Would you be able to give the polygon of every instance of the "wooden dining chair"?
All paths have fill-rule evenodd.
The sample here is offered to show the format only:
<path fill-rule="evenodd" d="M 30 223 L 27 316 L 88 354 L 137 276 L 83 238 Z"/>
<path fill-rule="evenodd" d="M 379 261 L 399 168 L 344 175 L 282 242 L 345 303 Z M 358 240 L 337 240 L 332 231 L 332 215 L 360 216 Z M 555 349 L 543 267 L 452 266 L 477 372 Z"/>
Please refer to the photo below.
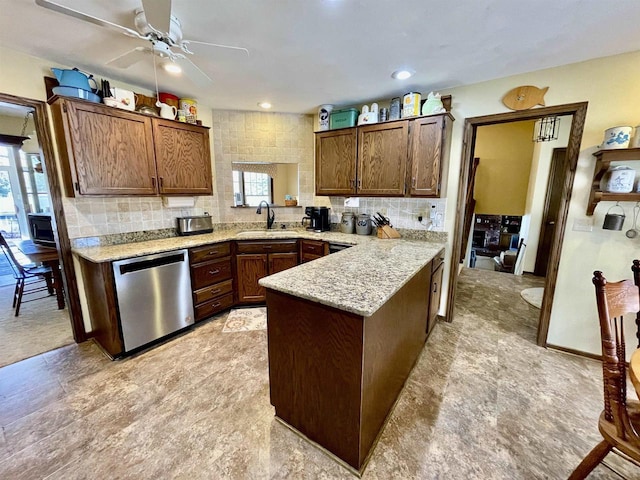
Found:
<path fill-rule="evenodd" d="M 15 310 L 14 315 L 18 317 L 21 305 L 26 302 L 40 299 L 46 296 L 41 296 L 27 300 L 23 300 L 24 295 L 30 295 L 47 290 L 47 296 L 55 295 L 51 268 L 47 266 L 26 265 L 24 266 L 18 261 L 3 235 L 0 232 L 0 248 L 3 252 L 13 272 L 13 275 L 16 280 L 12 306 Z M 43 281 L 45 286 L 38 286 L 42 284 Z"/>
<path fill-rule="evenodd" d="M 640 402 L 627 399 L 627 368 L 625 358 L 625 345 L 623 315 L 629 313 L 633 315 L 640 310 L 640 297 L 638 288 L 631 279 L 609 284 L 600 271 L 596 271 L 593 278 L 596 294 L 596 299 L 601 335 L 604 394 L 604 408 L 599 418 L 598 427 L 604 440 L 595 446 L 572 473 L 568 480 L 585 479 L 612 449 L 640 467 Z"/>

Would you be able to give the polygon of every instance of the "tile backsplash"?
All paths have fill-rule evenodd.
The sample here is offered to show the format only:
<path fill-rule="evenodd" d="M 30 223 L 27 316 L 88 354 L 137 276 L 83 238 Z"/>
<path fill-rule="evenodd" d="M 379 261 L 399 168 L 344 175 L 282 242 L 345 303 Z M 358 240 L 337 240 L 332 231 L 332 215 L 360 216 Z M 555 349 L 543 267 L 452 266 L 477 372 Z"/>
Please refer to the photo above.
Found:
<path fill-rule="evenodd" d="M 389 218 L 392 225 L 397 228 L 416 230 L 444 231 L 446 204 L 446 198 L 431 198 L 427 199 L 419 198 L 370 198 L 359 197 L 359 207 L 344 207 L 345 197 L 330 197 L 331 209 L 331 223 L 340 223 L 342 213 L 346 211 L 356 213 L 367 213 L 372 215 L 378 212 Z M 421 215 L 422 221 L 417 220 Z"/>

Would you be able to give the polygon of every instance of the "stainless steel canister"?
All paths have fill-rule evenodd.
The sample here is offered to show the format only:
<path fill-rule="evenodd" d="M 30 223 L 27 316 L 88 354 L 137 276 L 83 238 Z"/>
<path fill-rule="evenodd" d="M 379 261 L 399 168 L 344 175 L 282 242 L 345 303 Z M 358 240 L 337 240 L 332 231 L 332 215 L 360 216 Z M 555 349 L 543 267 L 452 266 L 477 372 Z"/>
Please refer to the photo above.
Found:
<path fill-rule="evenodd" d="M 388 120 L 389 114 L 389 113 L 387 108 L 381 108 L 380 111 L 379 116 L 379 120 L 380 122 L 384 122 Z"/>
<path fill-rule="evenodd" d="M 391 99 L 389 113 L 389 120 L 395 120 L 400 119 L 401 111 L 401 101 L 400 97 L 395 97 Z"/>
<path fill-rule="evenodd" d="M 350 212 L 343 212 L 341 222 L 341 232 L 344 233 L 350 233 L 348 234 L 354 233 L 355 225 L 355 221 L 354 214 Z"/>

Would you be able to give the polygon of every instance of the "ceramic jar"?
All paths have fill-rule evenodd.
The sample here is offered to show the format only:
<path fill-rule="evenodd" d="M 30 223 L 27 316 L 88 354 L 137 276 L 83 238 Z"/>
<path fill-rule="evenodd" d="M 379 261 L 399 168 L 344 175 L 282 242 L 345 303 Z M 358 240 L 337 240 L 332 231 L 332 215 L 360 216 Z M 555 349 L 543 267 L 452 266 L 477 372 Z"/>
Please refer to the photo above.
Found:
<path fill-rule="evenodd" d="M 356 233 L 359 235 L 370 235 L 372 230 L 370 214 L 361 214 L 357 216 L 356 229 Z"/>
<path fill-rule="evenodd" d="M 633 191 L 635 175 L 635 170 L 627 166 L 616 166 L 610 168 L 603 177 L 601 183 L 601 189 L 604 191 L 614 193 L 629 193 Z"/>
<path fill-rule="evenodd" d="M 354 233 L 355 227 L 355 218 L 353 213 L 349 212 L 343 212 L 341 222 L 341 232 L 344 233 L 350 233 L 348 234 Z"/>
<path fill-rule="evenodd" d="M 605 131 L 604 138 L 601 148 L 604 149 L 621 149 L 628 148 L 632 131 L 632 127 L 628 126 L 619 126 L 610 128 Z"/>

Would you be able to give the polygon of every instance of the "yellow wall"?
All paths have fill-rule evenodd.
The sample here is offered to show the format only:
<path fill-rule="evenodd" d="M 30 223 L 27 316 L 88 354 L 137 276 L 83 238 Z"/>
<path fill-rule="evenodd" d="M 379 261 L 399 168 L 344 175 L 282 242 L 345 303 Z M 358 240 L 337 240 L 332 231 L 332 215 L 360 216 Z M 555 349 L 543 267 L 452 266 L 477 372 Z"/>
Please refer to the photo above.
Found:
<path fill-rule="evenodd" d="M 478 127 L 474 156 L 480 158 L 476 179 L 474 194 L 476 201 L 475 213 L 497 215 L 524 215 L 534 144 L 531 140 L 535 121 L 526 121 L 497 125 Z"/>

